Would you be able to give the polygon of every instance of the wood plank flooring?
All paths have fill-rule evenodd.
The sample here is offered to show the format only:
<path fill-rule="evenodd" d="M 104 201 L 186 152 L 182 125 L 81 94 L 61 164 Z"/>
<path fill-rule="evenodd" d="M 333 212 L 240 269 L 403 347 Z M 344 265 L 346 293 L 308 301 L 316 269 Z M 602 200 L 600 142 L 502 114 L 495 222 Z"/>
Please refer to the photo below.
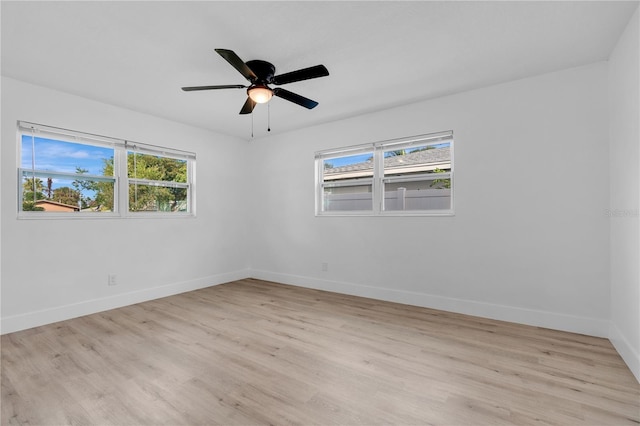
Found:
<path fill-rule="evenodd" d="M 31 425 L 209 425 L 298 424 L 302 425 L 403 424 L 474 425 L 497 424 L 623 425 L 640 423 L 640 386 L 608 340 L 420 308 L 248 279 L 1 336 L 2 400 L 1 423 Z"/>

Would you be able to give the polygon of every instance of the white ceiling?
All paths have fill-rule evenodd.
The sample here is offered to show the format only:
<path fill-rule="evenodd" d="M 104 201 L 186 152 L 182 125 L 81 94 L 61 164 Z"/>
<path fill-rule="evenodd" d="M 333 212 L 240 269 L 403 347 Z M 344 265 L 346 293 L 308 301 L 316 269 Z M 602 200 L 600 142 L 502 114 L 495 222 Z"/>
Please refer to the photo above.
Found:
<path fill-rule="evenodd" d="M 127 108 L 246 139 L 250 138 L 252 117 L 237 114 L 247 97 L 242 89 L 183 93 L 179 87 L 220 84 L 246 84 L 246 80 L 213 50 L 218 47 L 234 50 L 243 60 L 262 59 L 274 63 L 278 74 L 322 63 L 331 71 L 328 77 L 288 84 L 282 87 L 320 102 L 317 108 L 308 110 L 276 97 L 270 103 L 272 134 L 561 69 L 606 60 L 639 2 L 635 1 L 499 2 L 395 2 L 269 2 L 168 2 L 154 1 L 132 2 L 47 2 L 1 1 L 2 75 Z M 256 137 L 266 134 L 267 106 L 258 104 L 253 115 Z"/>

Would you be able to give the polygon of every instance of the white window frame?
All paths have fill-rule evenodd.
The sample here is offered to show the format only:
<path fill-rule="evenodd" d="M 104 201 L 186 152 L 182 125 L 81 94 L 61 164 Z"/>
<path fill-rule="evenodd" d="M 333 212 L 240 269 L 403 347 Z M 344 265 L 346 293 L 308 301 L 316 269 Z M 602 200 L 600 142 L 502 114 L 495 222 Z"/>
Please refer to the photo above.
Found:
<path fill-rule="evenodd" d="M 18 121 L 17 126 L 18 202 L 17 207 L 19 219 L 28 219 L 47 220 L 56 219 L 153 218 L 175 218 L 196 217 L 195 195 L 196 186 L 195 181 L 196 154 L 192 152 L 162 147 L 76 131 L 23 121 Z M 109 181 L 114 181 L 113 212 L 54 212 L 22 211 L 23 179 L 24 174 L 28 176 L 55 176 L 78 179 Z M 21 168 L 22 135 L 33 135 L 68 142 L 89 145 L 114 148 L 114 177 L 75 174 L 56 171 L 44 171 Z M 137 182 L 146 185 L 179 187 L 187 189 L 187 212 L 141 212 L 129 211 L 129 185 Z M 142 179 L 133 179 L 128 177 L 127 168 L 127 153 L 132 150 L 133 145 L 138 152 L 164 157 L 182 159 L 187 161 L 187 183 L 183 183 L 167 181 L 153 181 Z"/>
<path fill-rule="evenodd" d="M 316 188 L 317 188 L 315 200 L 316 212 L 322 212 L 323 215 L 370 215 L 370 210 L 329 211 L 324 211 L 324 188 L 358 186 L 372 186 L 372 209 L 375 201 L 374 176 L 370 177 L 363 177 L 344 182 L 324 182 L 323 174 L 324 168 L 324 161 L 347 156 L 366 154 L 374 155 L 373 146 L 369 145 L 354 146 L 336 150 L 332 150 L 316 153 Z"/>
<path fill-rule="evenodd" d="M 315 216 L 451 216 L 455 215 L 454 206 L 454 143 L 452 131 L 441 132 L 383 141 L 368 144 L 315 152 L 315 186 L 316 190 L 315 203 Z M 440 179 L 450 179 L 450 209 L 414 210 L 385 210 L 384 203 L 385 195 L 384 190 L 385 184 L 401 182 L 412 182 L 424 180 L 437 180 Z M 418 175 L 404 176 L 384 176 L 384 153 L 397 149 L 403 149 L 428 145 L 435 145 L 446 142 L 450 144 L 450 171 L 441 173 L 423 173 Z M 372 178 L 355 179 L 347 182 L 325 182 L 323 164 L 326 160 L 369 152 L 373 154 L 374 169 Z M 371 210 L 356 210 L 336 211 L 324 210 L 324 191 L 325 187 L 350 186 L 361 185 L 368 181 L 372 186 L 373 205 Z"/>

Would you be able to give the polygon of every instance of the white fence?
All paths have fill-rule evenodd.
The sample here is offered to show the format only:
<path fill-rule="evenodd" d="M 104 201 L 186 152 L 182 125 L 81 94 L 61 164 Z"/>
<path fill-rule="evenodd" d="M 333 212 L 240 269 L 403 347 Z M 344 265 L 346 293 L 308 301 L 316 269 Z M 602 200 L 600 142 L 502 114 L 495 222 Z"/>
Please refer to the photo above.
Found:
<path fill-rule="evenodd" d="M 451 189 L 433 189 L 409 190 L 399 187 L 397 191 L 385 191 L 384 210 L 389 211 L 416 210 L 447 210 L 451 208 Z M 324 211 L 347 211 L 368 210 L 372 210 L 372 192 L 358 193 L 324 194 Z"/>

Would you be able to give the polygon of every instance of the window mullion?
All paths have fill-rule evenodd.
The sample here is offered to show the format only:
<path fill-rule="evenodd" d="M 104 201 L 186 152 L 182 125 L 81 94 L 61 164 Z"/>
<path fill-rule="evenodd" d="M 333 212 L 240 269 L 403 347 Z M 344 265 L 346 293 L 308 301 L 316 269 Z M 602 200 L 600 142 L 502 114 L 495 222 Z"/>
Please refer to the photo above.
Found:
<path fill-rule="evenodd" d="M 384 186 L 382 180 L 384 174 L 383 151 L 380 149 L 374 149 L 374 165 L 373 192 L 373 196 L 374 214 L 378 214 L 384 209 L 383 205 L 384 197 Z"/>
<path fill-rule="evenodd" d="M 195 161 L 187 161 L 187 180 L 190 184 L 187 190 L 187 201 L 190 214 L 194 215 L 196 214 L 195 195 L 195 190 L 196 186 L 195 179 L 196 176 L 195 169 L 196 164 Z"/>
<path fill-rule="evenodd" d="M 127 151 L 124 147 L 116 149 L 114 157 L 114 174 L 117 179 L 117 188 L 115 198 L 116 206 L 114 206 L 114 210 L 119 213 L 120 216 L 124 216 L 128 215 L 128 183 L 127 160 Z"/>

